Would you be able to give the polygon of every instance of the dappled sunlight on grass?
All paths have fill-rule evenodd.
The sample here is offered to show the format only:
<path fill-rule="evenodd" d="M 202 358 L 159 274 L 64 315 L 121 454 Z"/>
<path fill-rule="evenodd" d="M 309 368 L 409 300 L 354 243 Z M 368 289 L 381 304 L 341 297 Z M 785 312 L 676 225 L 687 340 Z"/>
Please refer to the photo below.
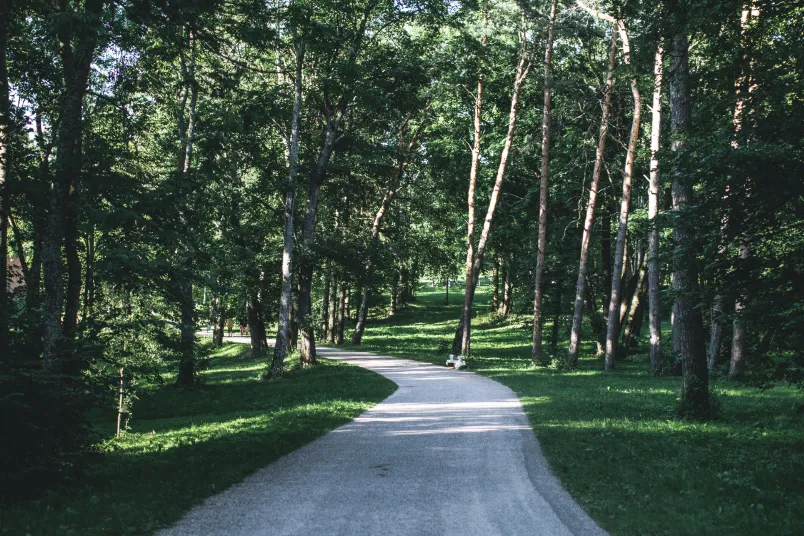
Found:
<path fill-rule="evenodd" d="M 342 363 L 322 359 L 319 366 L 302 369 L 291 359 L 286 380 L 266 381 L 258 379 L 266 365 L 264 359 L 250 359 L 248 345 L 228 344 L 210 353 L 204 344 L 208 367 L 202 374 L 206 381 L 200 389 L 179 392 L 169 386 L 149 389 L 134 406 L 130 431 L 118 439 L 108 439 L 98 445 L 98 453 L 85 460 L 85 474 L 68 490 L 50 495 L 44 500 L 21 503 L 10 514 L 1 518 L 3 534 L 35 534 L 84 535 L 149 533 L 176 521 L 190 508 L 205 498 L 223 490 L 273 461 L 352 419 L 394 392 L 396 384 L 372 372 Z M 111 410 L 101 419 L 99 429 L 108 434 L 115 414 Z"/>
<path fill-rule="evenodd" d="M 745 534 L 799 534 L 804 521 L 804 395 L 793 388 L 780 387 L 766 392 L 721 380 L 711 385 L 721 409 L 718 419 L 706 423 L 675 420 L 675 408 L 681 385 L 679 377 L 650 375 L 647 354 L 632 355 L 617 363 L 616 372 L 602 372 L 602 359 L 594 355 L 594 340 L 583 340 L 578 369 L 570 371 L 530 365 L 530 315 L 512 316 L 506 320 L 485 312 L 488 301 L 487 289 L 480 288 L 475 310 L 481 313 L 473 321 L 469 369 L 504 383 L 519 396 L 553 470 L 583 507 L 611 534 L 700 535 Z M 452 306 L 443 306 L 443 289 L 433 292 L 426 289 L 418 294 L 416 303 L 393 317 L 369 323 L 361 350 L 413 358 L 443 366 L 444 356 L 437 354 L 438 344 L 450 343 L 460 315 L 460 293 L 451 294 Z M 558 357 L 566 351 L 567 334 L 560 331 Z M 665 343 L 670 341 L 665 325 Z M 543 353 L 549 355 L 547 341 Z"/>

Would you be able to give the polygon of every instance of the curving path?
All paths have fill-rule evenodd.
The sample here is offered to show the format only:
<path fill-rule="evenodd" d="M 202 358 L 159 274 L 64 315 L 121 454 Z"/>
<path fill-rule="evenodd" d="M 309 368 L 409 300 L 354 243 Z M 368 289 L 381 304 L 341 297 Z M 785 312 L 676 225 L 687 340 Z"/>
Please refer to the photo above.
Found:
<path fill-rule="evenodd" d="M 319 355 L 370 369 L 400 385 L 394 394 L 358 418 L 269 465 L 228 490 L 206 500 L 172 528 L 159 532 L 161 536 L 238 535 L 535 535 L 606 535 L 579 507 L 550 472 L 516 394 L 506 387 L 480 375 L 408 360 L 319 347 Z"/>

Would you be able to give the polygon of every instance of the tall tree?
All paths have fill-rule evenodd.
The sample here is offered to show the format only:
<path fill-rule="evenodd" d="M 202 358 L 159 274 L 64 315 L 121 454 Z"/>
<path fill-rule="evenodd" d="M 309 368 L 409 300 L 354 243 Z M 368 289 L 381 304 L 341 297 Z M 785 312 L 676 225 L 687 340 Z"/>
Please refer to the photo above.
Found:
<path fill-rule="evenodd" d="M 567 362 L 568 367 L 576 367 L 580 346 L 584 303 L 587 293 L 587 276 L 591 235 L 594 224 L 600 174 L 602 169 L 608 130 L 608 125 L 617 48 L 617 32 L 613 31 L 612 35 L 608 61 L 608 70 L 603 93 L 602 112 L 595 160 L 588 198 L 581 245 L 574 309 Z"/>
<path fill-rule="evenodd" d="M 474 113 L 472 153 L 467 198 L 467 250 L 465 266 L 465 283 L 464 300 L 462 315 L 464 319 L 471 317 L 472 301 L 472 274 L 475 251 L 475 229 L 476 221 L 475 210 L 476 186 L 481 150 L 481 138 L 482 116 L 484 81 L 484 74 L 480 72 L 477 79 L 477 88 L 474 97 Z M 464 322 L 461 337 L 461 355 L 468 355 L 470 334 L 470 327 L 469 323 Z M 481 43 L 484 49 L 487 45 L 488 3 L 486 0 L 483 6 L 483 32 Z M 447 282 L 446 301 L 448 302 L 449 285 Z"/>
<path fill-rule="evenodd" d="M 672 149 L 675 154 L 673 166 L 673 177 L 671 190 L 674 216 L 674 255 L 673 264 L 675 305 L 674 335 L 678 342 L 683 371 L 681 410 L 683 415 L 695 418 L 707 417 L 709 412 L 708 373 L 699 296 L 697 259 L 691 246 L 695 238 L 693 227 L 686 213 L 692 202 L 692 177 L 688 170 L 689 137 L 692 125 L 689 74 L 689 47 L 686 27 L 676 14 L 670 70 L 670 101 Z"/>
<path fill-rule="evenodd" d="M 0 5 L 0 352 L 6 352 L 8 343 L 9 315 L 10 310 L 7 290 L 8 286 L 8 245 L 10 210 L 9 172 L 10 168 L 10 117 L 9 82 L 7 60 L 7 53 L 11 12 L 11 0 L 1 0 Z"/>
<path fill-rule="evenodd" d="M 294 222 L 294 211 L 296 188 L 296 179 L 298 172 L 301 111 L 303 95 L 303 67 L 305 48 L 304 39 L 300 36 L 294 37 L 295 65 L 293 106 L 288 155 L 288 176 L 285 195 L 284 210 L 284 229 L 281 273 L 282 277 L 278 326 L 273 359 L 271 365 L 271 372 L 273 377 L 282 377 L 284 361 L 287 355 L 291 304 L 292 278 L 292 266 Z"/>
<path fill-rule="evenodd" d="M 735 149 L 739 147 L 741 139 L 745 140 L 745 136 L 740 134 L 744 126 L 746 111 L 746 103 L 749 94 L 755 90 L 756 84 L 751 79 L 751 67 L 752 61 L 748 58 L 751 54 L 749 43 L 749 34 L 751 25 L 755 24 L 760 15 L 760 10 L 755 1 L 751 0 L 743 8 L 741 15 L 741 46 L 742 52 L 741 71 L 737 86 L 737 102 L 735 106 L 733 121 L 735 136 L 731 146 Z M 745 371 L 745 360 L 746 356 L 745 339 L 746 326 L 742 311 L 745 307 L 745 296 L 738 295 L 735 301 L 735 318 L 733 324 L 733 334 L 728 375 L 730 379 L 741 379 Z M 739 234 L 739 262 L 744 265 L 749 255 L 749 236 L 745 229 Z"/>
<path fill-rule="evenodd" d="M 67 372 L 76 372 L 69 352 L 77 321 L 81 283 L 81 267 L 78 251 L 78 206 L 81 183 L 83 129 L 83 100 L 87 90 L 91 65 L 98 44 L 101 27 L 101 18 L 106 2 L 99 0 L 87 0 L 80 12 L 73 10 L 69 3 L 63 1 L 54 7 L 59 55 L 61 62 L 64 90 L 60 104 L 54 184 L 51 191 L 49 211 L 42 248 L 42 263 L 45 279 L 45 304 L 43 320 L 44 365 L 52 368 L 61 360 L 61 368 Z M 61 256 L 62 244 L 65 252 L 68 275 L 66 301 Z"/>
<path fill-rule="evenodd" d="M 654 61 L 654 72 L 651 113 L 650 170 L 648 197 L 649 240 L 648 245 L 648 290 L 649 312 L 650 346 L 650 360 L 651 372 L 655 374 L 661 371 L 663 364 L 661 322 L 660 277 L 658 211 L 661 186 L 659 155 L 661 144 L 662 96 L 664 52 L 663 34 L 660 34 Z"/>
<path fill-rule="evenodd" d="M 551 77 L 553 37 L 557 7 L 557 0 L 552 0 L 548 22 L 548 29 L 544 63 L 544 96 L 542 130 L 542 157 L 540 179 L 539 215 L 537 249 L 537 258 L 534 279 L 534 288 L 533 340 L 531 362 L 535 364 L 541 361 L 542 331 L 542 278 L 544 270 L 544 264 L 547 228 L 547 207 L 550 143 L 551 101 Z"/>
<path fill-rule="evenodd" d="M 523 27 L 521 31 L 521 44 L 518 62 L 514 79 L 514 85 L 508 121 L 508 127 L 503 147 L 501 153 L 495 181 L 483 226 L 474 257 L 472 267 L 471 289 L 465 299 L 464 310 L 466 310 L 466 300 L 468 299 L 470 312 L 488 242 L 494 214 L 499 198 L 513 140 L 518 116 L 518 109 L 520 94 L 522 88 L 532 67 L 527 37 L 527 30 Z M 461 354 L 465 356 L 469 354 L 470 347 L 469 334 L 471 330 L 471 314 L 464 316 L 458 330 L 462 333 Z"/>
<path fill-rule="evenodd" d="M 620 327 L 621 276 L 625 254 L 625 244 L 630 206 L 632 176 L 639 132 L 641 112 L 641 100 L 636 77 L 631 79 L 631 89 L 634 105 L 633 117 L 623 172 L 623 188 L 617 237 L 615 245 L 615 253 L 614 268 L 612 276 L 612 287 L 608 318 L 605 361 L 605 370 L 614 370 Z M 618 19 L 614 21 L 615 29 L 619 34 L 623 47 L 624 60 L 626 65 L 630 65 L 630 45 L 626 28 L 624 22 Z"/>

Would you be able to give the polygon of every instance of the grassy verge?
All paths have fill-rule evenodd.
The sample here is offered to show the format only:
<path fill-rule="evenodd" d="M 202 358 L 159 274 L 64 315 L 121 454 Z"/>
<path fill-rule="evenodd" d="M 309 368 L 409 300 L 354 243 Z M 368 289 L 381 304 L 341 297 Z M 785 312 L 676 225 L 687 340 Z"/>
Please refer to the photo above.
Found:
<path fill-rule="evenodd" d="M 603 373 L 601 359 L 594 357 L 591 341 L 583 347 L 580 368 L 573 372 L 530 367 L 530 317 L 524 315 L 503 320 L 483 314 L 473 322 L 471 370 L 498 380 L 511 388 L 521 397 L 531 422 L 555 473 L 594 519 L 614 535 L 709 535 L 800 534 L 804 523 L 804 416 L 801 411 L 804 398 L 800 392 L 784 386 L 765 392 L 721 380 L 712 384 L 722 408 L 720 418 L 706 423 L 681 422 L 673 418 L 680 378 L 651 376 L 648 372 L 648 356 L 639 353 L 618 364 L 616 373 Z M 421 292 L 417 302 L 393 318 L 370 322 L 361 349 L 441 363 L 445 359 L 435 353 L 440 341 L 451 340 L 459 314 L 460 293 L 450 297 L 453 305 L 445 306 L 443 290 Z M 487 310 L 488 296 L 478 295 L 478 310 Z M 567 336 L 563 332 L 559 351 L 565 351 Z"/>
<path fill-rule="evenodd" d="M 0 534 L 19 535 L 84 535 L 148 533 L 177 521 L 188 509 L 207 497 L 223 490 L 271 462 L 350 420 L 394 391 L 395 384 L 370 371 L 324 359 L 319 367 L 300 370 L 293 361 L 286 379 L 279 382 L 266 382 L 259 379 L 265 363 L 249 359 L 246 345 L 228 344 L 211 354 L 209 368 L 204 371 L 205 386 L 199 390 L 179 393 L 171 388 L 153 389 L 152 395 L 136 403 L 130 432 L 120 439 L 107 441 L 99 446 L 102 452 L 85 460 L 85 475 L 69 486 L 52 491 L 45 497 L 5 508 L 0 517 Z M 112 435 L 114 414 L 105 415 L 107 436 Z"/>

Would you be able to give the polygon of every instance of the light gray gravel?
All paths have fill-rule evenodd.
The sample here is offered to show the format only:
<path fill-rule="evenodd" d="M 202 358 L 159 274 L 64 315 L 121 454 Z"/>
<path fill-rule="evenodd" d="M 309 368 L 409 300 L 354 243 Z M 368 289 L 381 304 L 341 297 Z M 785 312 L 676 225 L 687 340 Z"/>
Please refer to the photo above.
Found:
<path fill-rule="evenodd" d="M 507 387 L 476 374 L 407 360 L 319 347 L 320 355 L 373 370 L 400 385 L 395 394 L 351 422 L 286 456 L 190 511 L 176 526 L 158 533 L 162 536 L 239 535 L 532 535 L 606 535 L 579 507 L 551 473 L 516 395 Z"/>

